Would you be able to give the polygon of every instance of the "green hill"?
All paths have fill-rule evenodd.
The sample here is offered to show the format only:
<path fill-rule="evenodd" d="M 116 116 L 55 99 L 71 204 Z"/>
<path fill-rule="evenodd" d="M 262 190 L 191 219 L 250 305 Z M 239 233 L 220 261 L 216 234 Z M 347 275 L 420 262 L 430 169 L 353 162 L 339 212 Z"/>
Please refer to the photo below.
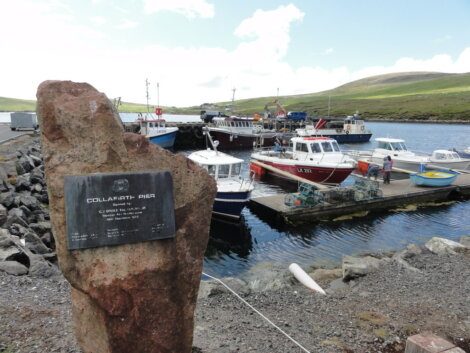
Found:
<path fill-rule="evenodd" d="M 306 111 L 310 115 L 328 115 L 328 100 L 330 100 L 330 115 L 335 116 L 349 115 L 358 110 L 365 119 L 407 119 L 426 120 L 430 119 L 449 120 L 463 120 L 470 121 L 470 73 L 460 74 L 451 74 L 432 72 L 410 72 L 406 73 L 397 73 L 375 76 L 351 82 L 331 90 L 317 93 L 286 96 L 280 96 L 279 100 L 288 111 Z M 262 114 L 267 103 L 272 101 L 276 98 L 272 96 L 240 100 L 235 101 L 234 107 L 237 114 L 250 115 L 257 112 Z M 30 101 L 0 97 L 0 111 L 35 110 L 35 101 Z M 197 106 L 183 108 L 173 107 L 163 107 L 165 112 L 179 114 L 198 114 L 201 109 Z M 123 112 L 145 112 L 147 107 L 143 104 L 128 103 L 124 102 L 118 109 Z M 220 102 L 214 104 L 222 109 L 231 103 L 230 102 Z"/>

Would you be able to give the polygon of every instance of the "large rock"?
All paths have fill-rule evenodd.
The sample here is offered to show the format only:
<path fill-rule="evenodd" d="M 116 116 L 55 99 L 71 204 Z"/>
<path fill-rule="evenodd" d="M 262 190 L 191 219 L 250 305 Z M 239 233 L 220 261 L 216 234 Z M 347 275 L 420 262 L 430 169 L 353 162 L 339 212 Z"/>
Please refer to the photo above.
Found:
<path fill-rule="evenodd" d="M 29 269 L 25 266 L 15 261 L 3 261 L 5 262 L 0 262 L 0 271 L 3 271 L 9 274 L 18 276 L 27 274 Z"/>
<path fill-rule="evenodd" d="M 61 270 L 72 286 L 73 313 L 78 341 L 85 353 L 96 352 L 187 353 L 191 351 L 195 304 L 202 270 L 203 256 L 207 244 L 212 205 L 216 189 L 215 183 L 205 171 L 181 155 L 175 155 L 149 143 L 143 136 L 124 133 L 120 120 L 106 96 L 85 83 L 46 81 L 39 86 L 37 96 L 37 111 L 41 128 L 42 145 L 49 196 L 52 227 L 56 241 L 56 249 Z M 125 172 L 146 170 L 169 170 L 173 176 L 176 226 L 175 238 L 163 240 L 71 251 L 67 250 L 64 195 L 64 176 L 86 174 L 98 172 Z"/>
<path fill-rule="evenodd" d="M 467 247 L 459 243 L 448 239 L 437 237 L 432 237 L 427 243 L 426 241 L 425 247 L 432 252 L 439 255 L 450 254 L 455 254 L 459 251 L 463 250 Z"/>
<path fill-rule="evenodd" d="M 345 256 L 344 255 L 342 263 L 343 280 L 347 281 L 359 277 L 364 276 L 368 274 L 377 270 L 381 264 L 381 260 L 370 256 L 361 257 Z"/>

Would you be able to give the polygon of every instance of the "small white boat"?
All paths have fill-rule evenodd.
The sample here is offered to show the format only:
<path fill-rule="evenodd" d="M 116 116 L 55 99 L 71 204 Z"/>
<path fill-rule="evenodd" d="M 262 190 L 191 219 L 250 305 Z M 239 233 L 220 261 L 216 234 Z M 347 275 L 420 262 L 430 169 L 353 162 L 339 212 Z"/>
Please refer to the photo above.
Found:
<path fill-rule="evenodd" d="M 241 169 L 243 160 L 218 151 L 217 150 L 218 141 L 213 141 L 214 150 L 210 149 L 197 151 L 190 154 L 188 158 L 208 171 L 208 173 L 217 181 L 217 192 L 213 207 L 213 214 L 219 216 L 235 219 L 239 219 L 243 209 L 250 199 L 251 192 L 254 188 L 252 184 L 251 180 L 246 180 L 241 177 Z M 209 140 L 212 141 L 209 135 Z"/>
<path fill-rule="evenodd" d="M 393 167 L 413 172 L 417 172 L 422 169 L 422 165 L 426 165 L 428 169 L 430 168 L 434 169 L 443 168 L 464 170 L 470 167 L 470 159 L 461 158 L 456 152 L 445 150 L 435 150 L 431 155 L 423 153 L 419 153 L 408 150 L 403 139 L 389 138 L 379 138 L 375 139 L 378 145 L 373 151 L 347 151 L 350 156 L 358 161 L 372 162 L 381 165 L 385 157 L 390 156 L 393 161 Z"/>
<path fill-rule="evenodd" d="M 279 146 L 269 149 L 260 149 L 251 155 L 252 160 L 258 161 L 294 175 L 306 179 L 319 183 L 330 184 L 338 184 L 345 180 L 355 168 L 355 161 L 351 158 L 341 152 L 337 142 L 333 139 L 324 137 L 295 137 L 291 139 L 292 147 L 284 149 Z M 251 168 L 256 173 L 256 165 L 252 165 Z"/>
<path fill-rule="evenodd" d="M 164 119 L 148 119 L 148 115 L 145 118 L 136 120 L 140 126 L 140 134 L 145 136 L 150 142 L 158 145 L 164 148 L 172 148 L 174 144 L 177 132 L 179 131 L 178 127 L 166 127 L 166 123 Z"/>

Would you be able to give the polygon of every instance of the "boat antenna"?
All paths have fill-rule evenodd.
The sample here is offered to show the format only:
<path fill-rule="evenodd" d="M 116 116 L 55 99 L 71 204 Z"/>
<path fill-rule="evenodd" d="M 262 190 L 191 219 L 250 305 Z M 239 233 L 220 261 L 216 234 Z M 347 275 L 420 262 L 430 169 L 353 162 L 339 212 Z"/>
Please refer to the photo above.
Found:
<path fill-rule="evenodd" d="M 159 105 L 159 82 L 157 82 L 157 107 L 161 107 Z"/>
<path fill-rule="evenodd" d="M 232 116 L 233 115 L 234 99 L 236 90 L 235 86 L 232 90 L 233 93 L 232 96 L 231 112 Z"/>
<path fill-rule="evenodd" d="M 330 117 L 330 110 L 331 104 L 330 106 L 331 99 L 331 95 L 329 95 L 328 100 L 328 117 Z"/>
<path fill-rule="evenodd" d="M 150 83 L 147 77 L 145 82 L 146 86 L 146 99 L 147 113 L 150 114 L 149 105 L 149 87 Z"/>

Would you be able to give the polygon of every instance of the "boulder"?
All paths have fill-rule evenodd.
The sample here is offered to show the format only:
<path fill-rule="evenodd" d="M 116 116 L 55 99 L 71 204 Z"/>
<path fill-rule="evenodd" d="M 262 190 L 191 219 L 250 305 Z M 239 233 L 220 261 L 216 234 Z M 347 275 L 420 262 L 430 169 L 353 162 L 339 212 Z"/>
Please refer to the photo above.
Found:
<path fill-rule="evenodd" d="M 25 245 L 32 253 L 37 254 L 45 254 L 50 252 L 50 250 L 42 241 L 36 234 L 31 231 L 28 231 L 24 236 L 25 241 Z"/>
<path fill-rule="evenodd" d="M 27 274 L 29 269 L 25 266 L 15 261 L 3 261 L 5 262 L 0 262 L 0 271 L 3 271 L 9 274 L 18 276 Z"/>
<path fill-rule="evenodd" d="M 41 222 L 28 224 L 30 225 L 28 226 L 40 236 L 44 235 L 46 233 L 51 232 L 51 223 L 47 221 L 43 221 Z"/>
<path fill-rule="evenodd" d="M 0 226 L 2 226 L 7 221 L 8 215 L 8 211 L 6 207 L 1 204 L 0 205 Z"/>
<path fill-rule="evenodd" d="M 5 193 L 0 194 L 0 203 L 9 209 L 13 208 L 15 206 L 14 201 L 15 201 L 15 197 L 13 193 L 9 192 L 5 192 Z"/>
<path fill-rule="evenodd" d="M 459 251 L 463 250 L 467 247 L 459 243 L 448 239 L 438 237 L 434 237 L 425 243 L 425 247 L 432 252 L 438 255 L 451 254 L 455 254 Z"/>
<path fill-rule="evenodd" d="M 316 269 L 311 275 L 312 278 L 316 281 L 332 281 L 342 277 L 342 269 L 337 268 L 339 269 Z"/>
<path fill-rule="evenodd" d="M 469 248 L 470 248 L 470 236 L 462 236 L 460 239 L 460 244 L 461 244 L 466 247 Z"/>
<path fill-rule="evenodd" d="M 42 147 L 49 195 L 51 220 L 60 268 L 72 287 L 72 309 L 77 339 L 84 353 L 121 353 L 128 352 L 159 353 L 170 352 L 191 353 L 194 312 L 203 263 L 203 257 L 207 242 L 213 202 L 216 190 L 215 182 L 206 172 L 182 155 L 175 155 L 152 144 L 143 136 L 124 132 L 119 118 L 112 104 L 104 95 L 85 83 L 46 81 L 39 86 L 37 96 L 37 112 L 41 129 Z M 148 171 L 169 171 L 173 178 L 176 230 L 175 238 L 114 246 L 68 251 L 67 244 L 64 193 L 64 176 L 96 173 Z"/>
<path fill-rule="evenodd" d="M 30 255 L 30 261 L 31 263 L 29 269 L 29 275 L 33 277 L 49 278 L 53 276 L 57 276 L 60 273 L 57 267 L 46 260 L 43 256 L 39 255 L 34 255 Z"/>
<path fill-rule="evenodd" d="M 21 195 L 20 198 L 20 205 L 22 205 L 26 207 L 30 210 L 33 211 L 39 209 L 39 205 L 38 201 L 34 196 L 26 195 Z"/>
<path fill-rule="evenodd" d="M 343 280 L 347 281 L 359 277 L 364 276 L 377 270 L 381 264 L 381 260 L 374 257 L 368 256 L 363 257 L 343 256 L 342 266 Z"/>
<path fill-rule="evenodd" d="M 16 179 L 15 189 L 17 192 L 24 191 L 22 190 L 30 191 L 31 187 L 30 176 L 28 172 L 27 174 L 19 175 L 18 175 Z"/>

